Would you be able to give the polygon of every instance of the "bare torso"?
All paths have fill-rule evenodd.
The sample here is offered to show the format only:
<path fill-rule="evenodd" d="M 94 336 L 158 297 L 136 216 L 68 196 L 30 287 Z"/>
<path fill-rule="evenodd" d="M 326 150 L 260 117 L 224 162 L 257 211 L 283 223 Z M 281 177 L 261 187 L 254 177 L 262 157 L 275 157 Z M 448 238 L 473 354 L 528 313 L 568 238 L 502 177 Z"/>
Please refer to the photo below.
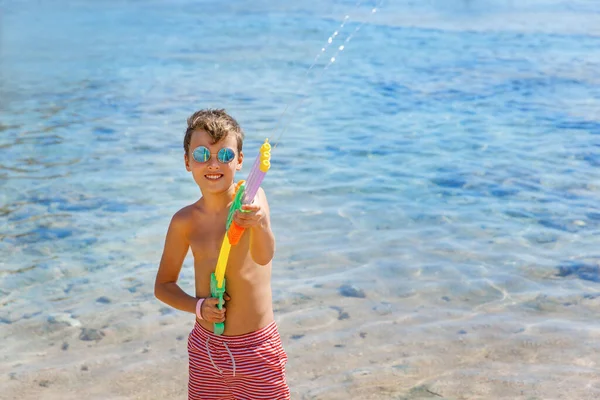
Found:
<path fill-rule="evenodd" d="M 223 334 L 229 336 L 240 335 L 255 331 L 266 326 L 273 321 L 272 297 L 270 284 L 271 272 L 271 263 L 264 265 L 259 265 L 252 260 L 249 249 L 251 232 L 247 229 L 239 243 L 231 248 L 225 276 L 226 282 L 226 291 L 232 299 L 225 303 L 226 313 L 225 330 Z M 191 225 L 189 229 L 189 241 L 194 259 L 196 297 L 201 298 L 210 297 L 210 278 L 215 269 L 220 249 L 224 237 L 228 208 L 217 215 L 205 213 L 200 205 L 196 204 L 189 207 L 189 220 Z M 213 331 L 213 324 L 208 322 L 199 320 L 200 324 L 208 330 Z"/>

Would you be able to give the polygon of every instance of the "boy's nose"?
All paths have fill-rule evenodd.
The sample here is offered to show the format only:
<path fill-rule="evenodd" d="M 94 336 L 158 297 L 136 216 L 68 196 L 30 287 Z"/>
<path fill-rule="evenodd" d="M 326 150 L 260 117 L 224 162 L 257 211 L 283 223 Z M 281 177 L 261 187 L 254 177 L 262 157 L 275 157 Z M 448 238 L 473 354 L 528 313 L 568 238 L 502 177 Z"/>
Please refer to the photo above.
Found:
<path fill-rule="evenodd" d="M 207 164 L 208 163 L 207 165 L 209 169 L 218 169 L 218 165 L 219 163 L 216 157 L 212 157 L 208 160 Z"/>

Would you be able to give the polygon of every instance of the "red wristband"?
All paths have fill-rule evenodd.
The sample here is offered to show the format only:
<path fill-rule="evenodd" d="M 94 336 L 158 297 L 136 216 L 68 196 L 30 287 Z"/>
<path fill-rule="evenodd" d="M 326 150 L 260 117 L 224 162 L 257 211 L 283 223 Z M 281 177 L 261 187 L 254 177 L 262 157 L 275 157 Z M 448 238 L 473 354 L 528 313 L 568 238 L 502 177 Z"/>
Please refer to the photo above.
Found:
<path fill-rule="evenodd" d="M 195 312 L 197 317 L 201 320 L 203 320 L 203 318 L 201 312 L 201 307 L 203 302 L 206 299 L 202 298 L 198 300 L 196 306 L 196 312 Z"/>

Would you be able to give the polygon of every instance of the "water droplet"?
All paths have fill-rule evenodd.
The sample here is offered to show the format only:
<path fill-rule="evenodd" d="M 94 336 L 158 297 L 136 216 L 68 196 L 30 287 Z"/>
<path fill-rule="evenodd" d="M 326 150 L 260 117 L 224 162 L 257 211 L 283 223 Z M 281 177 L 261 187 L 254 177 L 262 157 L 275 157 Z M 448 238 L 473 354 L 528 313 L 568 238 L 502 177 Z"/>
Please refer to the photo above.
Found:
<path fill-rule="evenodd" d="M 335 31 L 333 35 L 334 37 L 338 35 L 338 31 Z"/>
<path fill-rule="evenodd" d="M 378 8 L 373 8 L 372 11 L 372 13 L 376 13 L 377 9 Z"/>
<path fill-rule="evenodd" d="M 324 52 L 325 50 L 325 48 L 322 48 L 321 51 Z"/>
<path fill-rule="evenodd" d="M 330 61 L 332 64 L 335 60 L 335 57 L 332 57 Z"/>
<path fill-rule="evenodd" d="M 344 47 L 342 44 L 339 48 L 340 52 L 341 51 L 345 48 Z"/>
<path fill-rule="evenodd" d="M 344 19 L 346 20 L 349 19 L 349 15 L 346 15 Z"/>
<path fill-rule="evenodd" d="M 328 42 L 329 44 L 332 43 L 332 39 L 333 38 L 329 37 Z"/>

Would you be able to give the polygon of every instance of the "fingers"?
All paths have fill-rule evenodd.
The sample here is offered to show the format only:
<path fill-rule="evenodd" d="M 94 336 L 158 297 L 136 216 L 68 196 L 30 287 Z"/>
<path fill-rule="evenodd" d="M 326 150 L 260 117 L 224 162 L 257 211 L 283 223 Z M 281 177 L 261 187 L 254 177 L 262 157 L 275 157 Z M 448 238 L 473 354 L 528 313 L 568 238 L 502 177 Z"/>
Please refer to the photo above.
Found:
<path fill-rule="evenodd" d="M 231 297 L 227 294 L 229 293 L 224 293 L 224 296 L 223 297 L 225 301 L 227 301 L 231 300 Z"/>
<path fill-rule="evenodd" d="M 250 212 L 243 212 L 239 210 L 234 213 L 234 220 L 240 227 L 245 228 L 251 227 L 257 225 L 260 221 L 263 215 L 260 211 L 251 210 Z"/>
<path fill-rule="evenodd" d="M 260 205 L 256 204 L 243 204 L 241 207 L 242 210 L 247 211 L 257 211 L 260 209 Z"/>
<path fill-rule="evenodd" d="M 240 211 L 242 210 L 238 210 L 235 212 L 235 216 L 236 216 L 240 219 L 244 220 L 248 220 L 256 218 L 259 214 L 258 211 L 252 210 L 247 211 L 249 212 Z"/>
<path fill-rule="evenodd" d="M 218 307 L 218 298 L 207 298 L 202 304 L 201 308 L 202 318 L 207 321 L 212 323 L 221 322 L 225 322 L 225 318 L 226 310 L 224 306 L 221 310 Z"/>

